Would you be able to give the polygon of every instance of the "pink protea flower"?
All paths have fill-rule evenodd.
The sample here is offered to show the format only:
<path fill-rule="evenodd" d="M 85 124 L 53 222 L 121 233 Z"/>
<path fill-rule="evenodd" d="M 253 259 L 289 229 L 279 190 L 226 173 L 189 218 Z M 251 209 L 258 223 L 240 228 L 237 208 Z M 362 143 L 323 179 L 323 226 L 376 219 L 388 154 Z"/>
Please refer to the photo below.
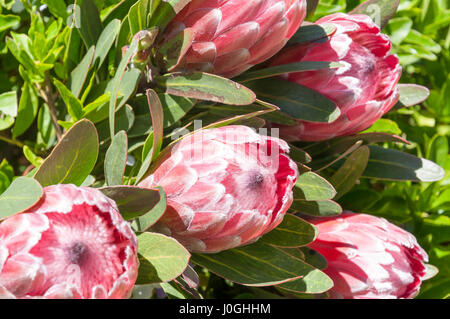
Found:
<path fill-rule="evenodd" d="M 227 126 L 220 128 L 203 130 L 186 137 L 176 144 L 171 153 L 155 171 L 138 186 L 143 187 L 163 186 L 168 198 L 168 207 L 162 218 L 155 226 L 154 230 L 173 236 L 193 252 L 216 252 L 254 242 L 261 236 L 274 228 L 281 222 L 293 199 L 292 189 L 296 181 L 298 173 L 297 166 L 287 155 L 289 148 L 285 142 L 277 138 L 260 135 L 246 126 Z"/>
<path fill-rule="evenodd" d="M 166 39 L 171 38 L 186 28 L 192 28 L 194 32 L 193 44 L 177 69 L 183 69 L 189 71 L 202 71 L 216 74 L 231 78 L 243 72 L 251 67 L 268 59 L 278 52 L 296 31 L 304 20 L 306 13 L 306 0 L 192 0 L 174 19 L 168 27 Z"/>
<path fill-rule="evenodd" d="M 325 41 L 291 46 L 281 51 L 271 62 L 271 66 L 304 61 L 316 61 L 339 62 L 345 66 L 336 69 L 320 70 L 285 74 L 284 79 L 313 89 L 335 102 L 340 109 L 341 115 L 337 120 L 331 123 L 314 123 L 299 120 L 295 126 L 284 126 L 280 128 L 280 135 L 287 140 L 318 141 L 329 139 L 334 137 L 355 134 L 368 128 L 392 108 L 398 100 L 399 96 L 397 83 L 401 75 L 401 68 L 397 57 L 389 53 L 391 48 L 390 39 L 385 35 L 380 33 L 379 27 L 366 15 L 350 15 L 338 13 L 319 19 L 316 24 L 332 24 L 337 28 L 336 32 Z"/>
<path fill-rule="evenodd" d="M 317 238 L 309 247 L 317 251 L 327 259 L 328 266 L 324 271 L 334 280 L 334 286 L 330 292 L 332 298 L 361 299 L 413 298 L 418 293 L 422 280 L 426 273 L 424 262 L 429 261 L 426 253 L 418 244 L 413 235 L 381 218 L 368 215 L 345 212 L 340 216 L 328 218 L 318 218 L 309 221 L 318 227 L 319 233 Z"/>
<path fill-rule="evenodd" d="M 98 190 L 70 185 L 57 185 L 44 188 L 44 196 L 40 202 L 26 212 L 8 218 L 0 224 L 0 298 L 128 298 L 136 280 L 138 267 L 137 250 L 137 240 L 128 223 L 124 221 L 118 211 L 116 204 Z"/>

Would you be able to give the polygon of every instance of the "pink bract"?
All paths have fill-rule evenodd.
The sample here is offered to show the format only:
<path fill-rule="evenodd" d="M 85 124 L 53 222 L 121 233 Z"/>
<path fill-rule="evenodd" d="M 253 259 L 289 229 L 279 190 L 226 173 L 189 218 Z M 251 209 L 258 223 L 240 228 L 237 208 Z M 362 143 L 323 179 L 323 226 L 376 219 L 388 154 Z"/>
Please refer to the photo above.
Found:
<path fill-rule="evenodd" d="M 342 13 L 337 13 L 318 20 L 317 24 L 332 24 L 338 29 L 324 41 L 294 45 L 283 50 L 272 60 L 271 65 L 276 65 L 307 61 L 315 61 L 338 62 L 345 66 L 339 68 L 286 74 L 283 78 L 315 90 L 335 102 L 341 112 L 340 118 L 331 123 L 315 123 L 298 120 L 295 126 L 280 126 L 280 136 L 291 141 L 319 141 L 341 136 L 355 134 L 368 128 L 392 108 L 398 100 L 399 96 L 397 85 L 401 75 L 401 68 L 397 56 L 390 54 L 391 44 L 390 39 L 385 35 L 380 33 L 379 27 L 367 15 L 350 15 Z"/>
<path fill-rule="evenodd" d="M 123 220 L 114 202 L 95 189 L 65 185 L 56 185 L 44 188 L 44 197 L 36 205 L 25 212 L 8 218 L 0 224 L 0 298 L 91 298 L 100 299 L 129 297 L 137 277 L 138 264 L 137 253 L 137 240 L 128 223 Z"/>
<path fill-rule="evenodd" d="M 168 27 L 166 39 L 170 39 L 186 28 L 191 28 L 194 32 L 194 38 L 192 46 L 184 57 L 182 62 L 176 69 L 190 71 L 202 71 L 216 74 L 230 78 L 243 72 L 251 67 L 268 59 L 278 52 L 296 31 L 304 20 L 306 13 L 306 0 L 193 0 L 177 15 Z"/>
<path fill-rule="evenodd" d="M 155 186 L 162 186 L 168 197 L 168 208 L 154 229 L 176 238 L 190 250 L 198 252 L 216 252 L 254 242 L 261 236 L 274 228 L 281 222 L 293 199 L 292 189 L 296 181 L 298 173 L 296 164 L 287 156 L 289 148 L 285 142 L 277 138 L 260 135 L 246 126 L 227 126 L 221 128 L 202 130 L 181 140 L 173 149 L 169 156 L 154 172 L 138 186 L 151 188 Z"/>
<path fill-rule="evenodd" d="M 340 216 L 322 219 L 318 218 L 310 221 L 318 227 L 319 233 L 317 238 L 309 247 L 317 251 L 326 258 L 328 265 L 325 271 L 333 280 L 334 286 L 330 292 L 331 298 L 364 299 L 413 298 L 419 291 L 422 280 L 426 273 L 426 268 L 424 262 L 429 261 L 426 253 L 418 244 L 414 236 L 408 232 L 390 223 L 384 219 L 364 214 L 357 214 L 349 212 L 345 212 Z"/>

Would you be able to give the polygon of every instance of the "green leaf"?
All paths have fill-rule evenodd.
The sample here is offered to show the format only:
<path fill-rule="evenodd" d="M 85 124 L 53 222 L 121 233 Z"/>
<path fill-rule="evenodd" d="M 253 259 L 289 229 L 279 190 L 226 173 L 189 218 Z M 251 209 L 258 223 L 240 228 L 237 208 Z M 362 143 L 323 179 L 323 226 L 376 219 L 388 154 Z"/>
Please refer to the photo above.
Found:
<path fill-rule="evenodd" d="M 240 284 L 250 286 L 271 286 L 276 285 L 297 279 L 305 276 L 316 269 L 300 259 L 292 256 L 281 249 L 261 242 L 258 242 L 253 244 L 228 250 L 214 254 L 193 254 L 191 261 L 196 264 L 206 268 L 217 275 Z"/>
<path fill-rule="evenodd" d="M 52 126 L 51 115 L 48 107 L 45 103 L 40 109 L 38 113 L 37 125 L 38 127 L 38 144 L 44 144 L 45 148 L 50 148 L 54 143 L 56 139 L 55 129 L 53 125 Z"/>
<path fill-rule="evenodd" d="M 61 140 L 56 146 L 51 153 L 45 160 L 39 168 L 34 177 L 40 182 L 43 187 L 55 184 L 67 184 L 72 183 L 78 186 L 82 184 L 93 168 L 96 162 L 98 154 L 98 136 L 95 126 L 89 120 L 83 119 L 73 125 L 71 129 L 65 133 Z"/>
<path fill-rule="evenodd" d="M 15 26 L 20 23 L 20 17 L 15 15 L 6 15 L 0 14 L 0 32 L 6 31 L 7 30 Z"/>
<path fill-rule="evenodd" d="M 34 90 L 31 85 L 27 82 L 25 82 L 22 88 L 22 94 L 19 101 L 18 112 L 13 129 L 13 139 L 19 136 L 22 134 L 30 127 L 37 115 L 39 105 L 38 98 Z"/>
<path fill-rule="evenodd" d="M 303 246 L 308 244 L 312 242 L 317 236 L 317 231 L 316 227 L 308 223 L 300 218 L 295 216 L 291 214 L 286 214 L 281 224 L 261 238 L 261 242 L 279 247 L 290 248 Z"/>
<path fill-rule="evenodd" d="M 336 31 L 336 27 L 332 24 L 328 24 L 316 24 L 301 26 L 291 39 L 289 40 L 289 44 L 293 45 L 308 42 L 313 42 L 321 40 L 327 41 L 328 36 L 333 35 Z"/>
<path fill-rule="evenodd" d="M 191 74 L 173 73 L 156 77 L 156 82 L 161 86 L 165 88 L 166 93 L 189 98 L 205 100 L 227 104 L 236 105 L 243 105 L 252 104 L 256 98 L 253 92 L 244 86 L 230 80 L 215 75 L 199 72 L 195 72 Z"/>
<path fill-rule="evenodd" d="M 7 190 L 0 195 L 0 221 L 8 217 L 21 212 L 31 207 L 39 201 L 43 195 L 43 190 L 37 181 L 31 178 L 25 177 L 19 177 L 12 182 Z"/>
<path fill-rule="evenodd" d="M 311 17 L 314 13 L 318 5 L 319 1 L 320 0 L 306 0 L 307 8 L 307 18 Z M 308 20 L 309 22 L 309 19 Z"/>
<path fill-rule="evenodd" d="M 329 180 L 333 185 L 337 192 L 336 200 L 352 189 L 364 172 L 367 166 L 370 154 L 368 146 L 362 146 L 355 151 L 347 158 L 342 166 L 338 170 Z"/>
<path fill-rule="evenodd" d="M 352 211 L 359 212 L 368 212 L 371 207 L 383 197 L 379 193 L 379 192 L 368 189 L 354 189 L 348 193 L 343 196 L 340 200 L 340 204 L 347 209 Z"/>
<path fill-rule="evenodd" d="M 399 84 L 398 87 L 399 88 L 400 100 L 399 98 L 400 107 L 408 107 L 420 104 L 424 102 L 429 96 L 431 92 L 426 87 L 414 84 Z"/>
<path fill-rule="evenodd" d="M 326 275 L 325 273 L 318 269 L 314 269 L 309 272 L 303 277 L 299 279 L 275 286 L 283 291 L 293 293 L 319 294 L 325 292 L 332 288 L 334 284 L 331 278 Z"/>
<path fill-rule="evenodd" d="M 83 108 L 83 117 L 84 117 L 90 120 L 94 123 L 97 123 L 107 118 L 108 116 L 108 109 L 110 97 L 110 93 L 108 91 L 107 93 L 100 96 L 95 100 L 87 105 Z"/>
<path fill-rule="evenodd" d="M 445 166 L 449 152 L 449 148 L 448 139 L 444 136 L 440 136 L 436 135 L 432 140 L 430 148 L 430 153 L 428 157 L 430 160 L 443 167 Z"/>
<path fill-rule="evenodd" d="M 17 98 L 17 94 L 15 91 L 11 91 L 1 94 L 0 95 L 0 113 L 13 117 L 17 117 L 18 107 Z"/>
<path fill-rule="evenodd" d="M 164 125 L 163 123 L 164 128 L 171 126 L 177 122 L 185 116 L 195 105 L 195 101 L 187 98 L 175 96 L 167 94 L 162 93 L 157 95 L 161 102 L 163 110 L 164 116 Z"/>
<path fill-rule="evenodd" d="M 331 101 L 316 91 L 292 82 L 287 81 L 276 78 L 271 78 L 254 81 L 247 83 L 248 87 L 254 91 L 260 99 L 262 99 L 279 107 L 281 111 L 295 118 L 315 122 L 319 122 L 330 123 L 336 120 L 340 114 L 339 108 Z"/>
<path fill-rule="evenodd" d="M 112 140 L 111 144 L 106 153 L 105 158 L 105 162 L 104 166 L 105 172 L 105 179 L 108 186 L 118 185 L 122 184 L 125 170 L 128 152 L 128 140 L 127 135 L 125 131 L 121 131 L 116 134 Z"/>
<path fill-rule="evenodd" d="M 116 19 L 121 20 L 127 19 L 127 15 L 131 6 L 135 4 L 137 0 L 123 0 L 119 1 L 115 1 L 117 2 L 113 8 L 103 17 L 103 20 L 105 24 L 109 24 L 112 20 Z"/>
<path fill-rule="evenodd" d="M 402 181 L 406 180 L 413 181 L 432 182 L 441 180 L 445 175 L 445 171 L 438 165 L 428 160 L 406 153 L 391 149 L 387 149 L 374 145 L 369 146 L 370 152 L 370 157 L 369 162 L 365 171 L 362 177 L 396 181 L 394 180 Z"/>
<path fill-rule="evenodd" d="M 374 22 L 382 29 L 386 26 L 389 21 L 395 14 L 400 3 L 400 0 L 367 0 L 350 12 L 350 14 L 365 14 L 371 17 Z"/>
<path fill-rule="evenodd" d="M 0 195 L 8 188 L 11 183 L 10 179 L 7 177 L 5 173 L 0 170 Z"/>
<path fill-rule="evenodd" d="M 5 130 L 11 127 L 14 123 L 14 118 L 10 116 L 3 116 L 5 117 L 0 117 L 0 131 Z"/>
<path fill-rule="evenodd" d="M 23 148 L 23 152 L 26 158 L 30 163 L 36 167 L 38 167 L 42 164 L 43 160 L 42 158 L 33 153 L 33 152 L 29 147 L 25 145 Z"/>
<path fill-rule="evenodd" d="M 150 19 L 149 26 L 158 26 L 162 31 L 175 16 L 178 13 L 192 0 L 167 0 L 165 1 L 160 1 L 158 6 L 155 11 L 152 15 Z"/>
<path fill-rule="evenodd" d="M 122 81 L 127 67 L 133 56 L 136 52 L 137 47 L 138 43 L 137 39 L 134 39 L 131 44 L 125 55 L 122 59 L 118 67 L 115 75 L 112 81 L 111 95 L 110 99 L 109 110 L 109 119 L 110 133 L 111 139 L 115 134 L 115 115 L 118 96 Z"/>
<path fill-rule="evenodd" d="M 61 96 L 65 104 L 66 104 L 67 110 L 69 114 L 74 121 L 76 121 L 82 118 L 83 114 L 83 108 L 82 104 L 63 83 L 56 79 L 53 80 L 53 81 Z"/>
<path fill-rule="evenodd" d="M 108 23 L 108 24 L 104 29 L 100 35 L 96 44 L 95 54 L 93 60 L 95 64 L 98 60 L 97 68 L 99 68 L 103 63 L 109 51 L 113 45 L 116 38 L 119 32 L 121 24 L 119 20 L 115 19 Z"/>
<path fill-rule="evenodd" d="M 165 211 L 167 207 L 167 200 L 166 195 L 162 187 L 155 187 L 159 192 L 159 200 L 152 208 L 152 209 L 135 220 L 134 227 L 136 229 L 139 231 L 146 231 L 152 226 L 161 218 Z"/>
<path fill-rule="evenodd" d="M 311 172 L 307 172 L 301 175 L 300 175 L 295 186 L 294 191 L 294 198 L 308 201 L 325 200 L 332 199 L 336 195 L 336 191 L 330 183 L 320 176 L 315 173 Z"/>
<path fill-rule="evenodd" d="M 175 36 L 164 43 L 158 51 L 158 54 L 162 56 L 158 58 L 160 59 L 162 64 L 166 70 L 170 71 L 174 69 L 181 61 L 184 56 L 191 47 L 194 39 L 194 31 L 190 28 L 186 28 Z"/>
<path fill-rule="evenodd" d="M 145 175 L 152 162 L 156 157 L 159 153 L 161 149 L 163 137 L 164 136 L 163 131 L 164 114 L 162 109 L 162 105 L 156 92 L 149 88 L 146 92 L 151 116 L 152 120 L 152 126 L 153 130 L 150 138 L 151 138 L 151 151 L 149 151 L 144 160 L 136 178 L 136 183 L 138 183 Z"/>
<path fill-rule="evenodd" d="M 399 17 L 390 20 L 388 26 L 390 38 L 393 44 L 399 45 L 402 42 L 412 29 L 413 23 L 412 19 L 408 17 Z"/>
<path fill-rule="evenodd" d="M 301 247 L 303 248 L 299 248 L 303 254 L 304 256 L 304 260 L 308 263 L 314 267 L 319 269 L 322 270 L 326 269 L 328 265 L 326 258 L 322 255 L 316 251 L 308 247 Z"/>
<path fill-rule="evenodd" d="M 81 37 L 88 48 L 96 44 L 97 41 L 103 28 L 100 18 L 98 9 L 94 1 L 95 0 L 82 0 L 80 7 L 80 16 L 79 18 L 80 26 L 81 27 L 77 28 L 79 32 Z"/>
<path fill-rule="evenodd" d="M 273 77 L 285 74 L 315 70 L 337 68 L 344 66 L 340 63 L 334 62 L 323 62 L 307 61 L 299 62 L 281 65 L 276 66 L 254 71 L 244 73 L 244 74 L 234 79 L 235 81 L 240 82 L 246 82 L 266 78 Z"/>
<path fill-rule="evenodd" d="M 131 34 L 133 35 L 142 30 L 146 29 L 148 24 L 148 16 L 150 12 L 150 7 L 151 3 L 147 0 L 138 0 L 130 9 L 128 15 L 128 19 L 130 26 Z"/>
<path fill-rule="evenodd" d="M 41 70 L 36 66 L 35 62 L 35 58 L 33 57 L 29 48 L 31 44 L 30 45 L 30 40 L 27 35 L 23 34 L 18 34 L 10 31 L 12 38 L 8 37 L 6 39 L 6 43 L 9 50 L 16 59 L 22 64 L 25 69 L 29 71 L 33 74 L 34 78 L 41 80 L 43 75 Z"/>
<path fill-rule="evenodd" d="M 391 120 L 382 118 L 377 121 L 368 129 L 363 132 L 364 133 L 379 132 L 388 133 L 386 134 L 400 135 L 402 132 L 398 126 L 397 123 Z"/>
<path fill-rule="evenodd" d="M 291 205 L 290 209 L 303 214 L 322 217 L 333 216 L 338 215 L 342 213 L 342 207 L 338 204 L 332 200 L 312 201 L 301 200 L 295 199 Z"/>
<path fill-rule="evenodd" d="M 289 156 L 295 161 L 304 164 L 310 163 L 312 159 L 310 155 L 303 150 L 294 146 L 290 144 L 289 147 L 290 147 Z"/>
<path fill-rule="evenodd" d="M 108 197 L 115 201 L 121 214 L 125 220 L 131 220 L 140 217 L 141 224 L 140 225 L 145 227 L 137 229 L 140 231 L 144 231 L 157 222 L 164 212 L 166 200 L 164 191 L 159 187 L 155 189 L 142 188 L 131 186 L 114 186 L 110 187 L 105 187 L 98 189 L 101 191 Z"/>
<path fill-rule="evenodd" d="M 91 46 L 81 61 L 77 66 L 71 73 L 71 91 L 76 98 L 79 98 L 83 87 L 93 62 L 95 51 L 95 47 Z"/>
<path fill-rule="evenodd" d="M 137 284 L 145 284 L 171 281 L 183 273 L 188 264 L 190 256 L 189 252 L 180 244 L 174 239 L 161 234 L 151 233 L 143 233 L 138 236 L 138 254 L 140 265 L 138 274 Z"/>
<path fill-rule="evenodd" d="M 408 141 L 398 136 L 392 135 L 385 133 L 366 133 L 343 137 L 333 139 L 325 142 L 309 144 L 303 148 L 306 151 L 314 158 L 322 158 L 328 155 L 335 155 L 340 154 L 346 151 L 351 148 L 360 141 L 364 142 L 366 144 L 371 144 L 385 142 L 392 142 L 408 144 L 410 143 Z"/>
<path fill-rule="evenodd" d="M 41 0 L 42 3 L 47 5 L 47 6 L 49 10 L 54 16 L 63 18 L 65 21 L 69 15 L 68 11 L 67 13 L 68 8 L 64 2 L 65 1 L 53 0 Z"/>

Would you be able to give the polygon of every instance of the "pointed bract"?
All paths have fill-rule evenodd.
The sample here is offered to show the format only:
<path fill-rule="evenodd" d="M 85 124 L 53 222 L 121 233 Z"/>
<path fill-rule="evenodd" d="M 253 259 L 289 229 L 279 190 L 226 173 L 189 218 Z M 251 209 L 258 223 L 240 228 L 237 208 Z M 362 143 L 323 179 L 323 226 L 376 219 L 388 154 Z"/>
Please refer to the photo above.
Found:
<path fill-rule="evenodd" d="M 8 218 L 0 224 L 0 298 L 17 298 L 22 299 L 33 298 L 106 299 L 129 298 L 137 276 L 138 267 L 137 250 L 137 239 L 130 226 L 119 213 L 116 204 L 96 189 L 66 185 L 55 185 L 44 188 L 44 198 L 26 212 Z"/>
<path fill-rule="evenodd" d="M 227 126 L 221 128 L 202 130 L 181 140 L 173 149 L 169 157 L 147 178 L 138 186 L 151 188 L 155 186 L 162 186 L 167 194 L 168 208 L 160 221 L 155 225 L 153 230 L 162 232 L 174 237 L 192 251 L 201 252 L 216 252 L 250 243 L 274 228 L 281 222 L 293 199 L 292 190 L 298 175 L 297 166 L 287 155 L 289 148 L 285 142 L 275 137 L 263 136 L 244 126 Z"/>
<path fill-rule="evenodd" d="M 317 238 L 309 247 L 317 251 L 326 258 L 328 265 L 324 272 L 333 279 L 334 285 L 329 294 L 333 298 L 358 299 L 395 299 L 412 298 L 418 294 L 422 280 L 426 274 L 425 262 L 429 260 L 426 252 L 420 247 L 413 235 L 381 218 L 364 214 L 356 214 L 348 211 L 337 217 L 321 218 L 310 220 L 319 230 L 319 234 Z"/>
<path fill-rule="evenodd" d="M 280 136 L 291 141 L 320 141 L 342 136 L 355 134 L 368 128 L 392 108 L 399 99 L 399 93 L 397 85 L 401 75 L 401 68 L 398 59 L 395 55 L 390 54 L 391 44 L 390 39 L 385 35 L 380 33 L 378 26 L 367 15 L 349 15 L 342 13 L 337 13 L 318 20 L 316 24 L 333 24 L 336 28 L 336 32 L 330 36 L 326 41 L 295 45 L 282 50 L 271 62 L 272 66 L 297 62 L 313 61 L 338 62 L 345 66 L 339 68 L 286 74 L 283 78 L 315 90 L 335 102 L 340 109 L 341 113 L 340 117 L 332 123 L 315 123 L 298 120 L 295 126 L 280 126 Z"/>
<path fill-rule="evenodd" d="M 191 47 L 176 70 L 181 71 L 204 71 L 230 78 L 238 75 L 251 67 L 268 59 L 278 52 L 294 34 L 304 20 L 306 13 L 306 0 L 193 0 L 179 13 L 169 25 L 166 31 L 165 41 L 169 40 L 186 28 L 192 28 L 194 32 L 194 39 Z"/>

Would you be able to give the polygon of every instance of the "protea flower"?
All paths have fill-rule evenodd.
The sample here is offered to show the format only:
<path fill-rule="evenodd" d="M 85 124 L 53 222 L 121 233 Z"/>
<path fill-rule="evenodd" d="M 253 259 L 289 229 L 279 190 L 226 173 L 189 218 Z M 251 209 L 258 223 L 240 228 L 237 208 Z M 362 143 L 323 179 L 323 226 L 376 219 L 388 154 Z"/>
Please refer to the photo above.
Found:
<path fill-rule="evenodd" d="M 260 135 L 245 126 L 229 126 L 220 128 L 203 130 L 186 137 L 176 144 L 171 153 L 154 172 L 140 183 L 139 187 L 163 186 L 168 198 L 168 207 L 162 218 L 153 229 L 174 237 L 192 251 L 199 252 L 216 252 L 254 242 L 261 236 L 274 228 L 281 222 L 293 199 L 292 189 L 296 181 L 298 173 L 297 166 L 287 155 L 289 149 L 287 144 L 278 138 Z"/>
<path fill-rule="evenodd" d="M 279 51 L 296 31 L 304 20 L 306 13 L 306 0 L 192 0 L 171 22 L 166 31 L 166 40 L 170 39 L 186 28 L 192 28 L 194 32 L 193 44 L 176 70 L 201 71 L 212 73 L 230 78 L 243 72 L 251 67 L 268 59 Z"/>
<path fill-rule="evenodd" d="M 128 223 L 124 221 L 118 211 L 115 203 L 97 190 L 69 185 L 57 185 L 44 188 L 44 197 L 40 202 L 26 212 L 8 218 L 0 224 L 0 298 L 128 298 L 136 280 L 138 264 L 137 253 L 137 240 Z"/>
<path fill-rule="evenodd" d="M 339 13 L 321 18 L 315 23 L 320 24 L 326 23 L 334 25 L 337 29 L 335 33 L 326 40 L 328 41 L 294 45 L 283 50 L 273 59 L 271 66 L 304 61 L 318 61 L 339 62 L 345 66 L 341 68 L 286 74 L 283 78 L 315 90 L 335 102 L 340 109 L 342 115 L 332 123 L 314 123 L 299 120 L 295 126 L 284 126 L 280 128 L 280 136 L 290 141 L 320 141 L 339 136 L 355 134 L 368 128 L 395 105 L 399 97 L 397 83 L 401 75 L 401 68 L 397 57 L 389 53 L 391 46 L 390 39 L 385 35 L 380 33 L 379 27 L 366 15 L 350 15 Z"/>
<path fill-rule="evenodd" d="M 413 235 L 381 218 L 369 215 L 344 212 L 342 215 L 330 218 L 316 219 L 309 221 L 318 227 L 319 233 L 317 238 L 309 247 L 319 252 L 327 259 L 328 266 L 324 271 L 334 280 L 334 286 L 330 292 L 332 298 L 360 299 L 365 298 L 376 299 L 399 298 L 412 298 L 418 293 L 422 280 L 426 273 L 425 263 L 428 259 L 426 252 L 420 247 Z"/>

